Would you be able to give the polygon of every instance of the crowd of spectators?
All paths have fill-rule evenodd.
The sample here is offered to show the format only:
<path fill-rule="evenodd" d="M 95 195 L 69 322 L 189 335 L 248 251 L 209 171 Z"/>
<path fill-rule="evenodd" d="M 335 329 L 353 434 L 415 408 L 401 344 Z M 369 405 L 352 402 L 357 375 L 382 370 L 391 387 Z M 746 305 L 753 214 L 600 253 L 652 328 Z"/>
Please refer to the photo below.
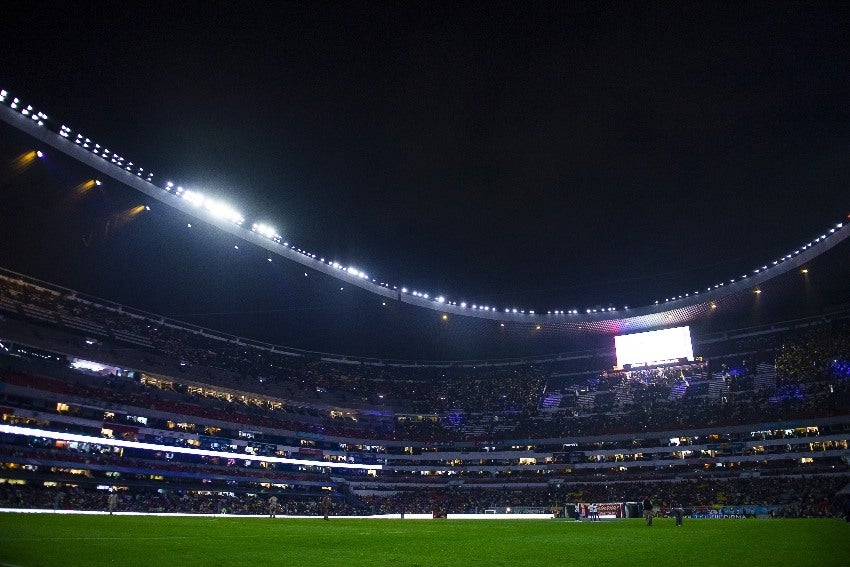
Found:
<path fill-rule="evenodd" d="M 789 342 L 776 359 L 777 377 L 769 387 L 754 385 L 755 368 L 732 373 L 702 366 L 608 373 L 571 382 L 559 376 L 557 363 L 470 367 L 453 365 L 412 367 L 347 364 L 288 354 L 275 348 L 181 326 L 158 317 L 127 313 L 118 307 L 83 301 L 70 292 L 50 289 L 5 276 L 0 277 L 0 309 L 26 319 L 30 309 L 38 309 L 41 325 L 52 315 L 56 326 L 69 330 L 61 321 L 83 321 L 104 331 L 109 341 L 120 343 L 129 337 L 150 345 L 147 350 L 172 363 L 180 361 L 168 391 L 143 384 L 133 392 L 124 383 L 96 385 L 77 383 L 71 386 L 54 379 L 49 388 L 84 397 L 197 417 L 209 416 L 211 408 L 226 421 L 340 437 L 436 441 L 561 438 L 595 434 L 658 431 L 842 415 L 850 412 L 850 379 L 835 369 L 836 360 L 847 360 L 850 332 L 828 327 Z M 228 370 L 227 379 L 218 373 L 209 373 L 206 394 L 180 384 L 180 369 L 197 367 Z M 348 403 L 360 408 L 357 422 L 325 409 L 318 402 L 326 403 L 325 408 Z M 247 392 L 256 396 L 240 399 L 208 396 L 217 387 Z M 553 396 L 558 399 L 556 407 L 545 407 Z"/>
<path fill-rule="evenodd" d="M 587 410 L 534 411 L 528 408 L 520 412 L 450 411 L 434 415 L 382 415 L 362 416 L 357 420 L 332 418 L 331 413 L 270 403 L 266 406 L 205 396 L 174 382 L 169 389 L 125 380 L 105 381 L 87 381 L 82 376 L 73 381 L 8 372 L 2 372 L 2 381 L 67 394 L 67 401 L 99 400 L 136 408 L 157 410 L 179 416 L 193 417 L 200 422 L 212 415 L 223 421 L 245 426 L 263 426 L 281 430 L 357 439 L 406 439 L 426 442 L 435 441 L 510 439 L 546 439 L 610 433 L 649 432 L 844 415 L 850 411 L 850 380 L 835 377 L 821 382 L 803 384 L 791 395 L 781 396 L 782 388 L 755 390 L 741 377 L 721 379 L 725 388 L 722 396 L 696 396 L 670 397 L 670 388 L 656 384 L 626 383 L 627 378 L 620 377 L 635 401 L 622 407 Z"/>
<path fill-rule="evenodd" d="M 671 482 L 652 482 L 572 483 L 542 488 L 506 488 L 492 489 L 456 487 L 393 491 L 383 495 L 370 494 L 361 498 L 378 513 L 429 513 L 440 510 L 456 513 L 482 513 L 486 510 L 525 507 L 548 508 L 562 506 L 567 503 L 620 502 L 639 502 L 648 494 L 662 509 L 677 506 L 688 508 L 719 508 L 725 506 L 759 506 L 773 508 L 777 515 L 789 517 L 820 517 L 840 514 L 841 504 L 837 492 L 849 483 L 847 476 L 823 476 L 721 479 L 704 478 Z"/>
<path fill-rule="evenodd" d="M 314 356 L 294 355 L 282 348 L 181 325 L 158 316 L 134 314 L 118 305 L 103 305 L 78 299 L 75 294 L 46 288 L 13 278 L 0 276 L 0 308 L 13 315 L 26 318 L 31 315 L 24 307 L 35 306 L 38 310 L 38 321 L 69 330 L 80 330 L 62 321 L 84 321 L 103 331 L 104 337 L 115 343 L 129 343 L 164 356 L 168 362 L 178 361 L 182 370 L 194 367 L 222 369 L 233 374 L 229 377 L 267 394 L 291 398 L 303 397 L 311 401 L 324 400 L 337 403 L 364 402 L 374 405 L 394 404 L 398 410 L 422 413 L 434 413 L 451 408 L 462 408 L 473 400 L 477 407 L 491 411 L 512 411 L 535 405 L 543 387 L 543 378 L 531 368 L 521 370 L 493 368 L 484 371 L 465 367 L 437 368 L 430 366 L 385 366 L 332 363 Z M 162 362 L 152 357 L 149 362 L 156 365 Z"/>
<path fill-rule="evenodd" d="M 240 493 L 190 490 L 168 490 L 144 488 L 120 489 L 113 489 L 118 495 L 117 512 L 256 515 L 268 515 L 268 499 L 273 493 L 278 499 L 278 515 L 309 516 L 322 516 L 322 494 L 311 496 L 292 496 L 279 492 Z M 11 508 L 88 511 L 107 511 L 110 490 L 68 484 L 52 487 L 42 487 L 30 484 L 7 484 L 0 484 L 0 507 Z M 363 513 L 340 497 L 334 497 L 330 509 L 330 514 L 336 516 L 354 515 Z"/>
<path fill-rule="evenodd" d="M 86 444 L 68 445 L 62 448 L 52 445 L 52 441 L 11 437 L 2 441 L 18 441 L 18 444 L 0 443 L 0 469 L 8 469 L 11 465 L 18 469 L 25 465 L 33 472 L 50 471 L 56 468 L 79 467 L 80 473 L 90 478 L 107 479 L 107 474 L 121 471 L 126 476 L 136 475 L 140 478 L 148 478 L 152 475 L 175 478 L 219 479 L 230 482 L 238 481 L 309 484 L 328 484 L 328 475 L 316 472 L 306 472 L 290 465 L 277 465 L 273 463 L 263 463 L 255 460 L 200 456 L 194 458 L 181 455 L 177 459 L 163 451 L 159 451 L 128 456 L 126 451 Z M 25 446 L 19 444 L 22 439 L 31 445 Z"/>
<path fill-rule="evenodd" d="M 850 376 L 850 367 L 847 362 L 850 358 L 850 334 L 837 332 L 829 328 L 821 328 L 789 338 L 781 347 L 775 363 L 779 386 L 787 386 L 798 387 L 804 384 L 816 384 L 830 381 L 837 378 L 847 380 Z"/>
<path fill-rule="evenodd" d="M 472 488 L 460 486 L 392 491 L 383 494 L 372 491 L 361 496 L 334 494 L 331 515 L 482 513 L 489 509 L 512 510 L 531 508 L 551 510 L 560 508 L 569 503 L 615 502 L 638 502 L 647 495 L 661 508 L 712 509 L 735 506 L 768 508 L 772 515 L 787 517 L 828 517 L 841 515 L 842 503 L 837 491 L 847 485 L 847 476 L 820 475 L 805 477 L 778 477 L 722 480 L 709 478 L 671 482 L 572 483 L 542 488 Z M 224 491 L 113 487 L 119 494 L 118 511 L 217 514 L 266 514 L 270 492 L 263 491 L 239 493 Z M 106 485 L 99 487 L 61 483 L 48 487 L 32 484 L 4 484 L 0 485 L 0 507 L 70 510 L 106 510 L 109 491 Z M 297 495 L 274 491 L 280 505 L 279 515 L 321 515 L 321 494 Z"/>

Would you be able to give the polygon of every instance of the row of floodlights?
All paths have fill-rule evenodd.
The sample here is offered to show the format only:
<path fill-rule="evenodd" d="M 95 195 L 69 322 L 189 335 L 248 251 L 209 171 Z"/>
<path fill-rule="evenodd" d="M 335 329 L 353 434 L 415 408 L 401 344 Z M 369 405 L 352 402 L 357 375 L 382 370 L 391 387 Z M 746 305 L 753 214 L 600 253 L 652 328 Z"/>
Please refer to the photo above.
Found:
<path fill-rule="evenodd" d="M 74 137 L 73 142 L 77 145 L 121 168 L 128 172 L 133 173 L 138 177 L 143 178 L 148 182 L 152 182 L 154 173 L 150 172 L 145 173 L 144 168 L 135 165 L 132 161 L 128 161 L 123 157 L 79 133 Z M 69 127 L 62 125 L 59 132 L 60 136 L 70 139 L 72 131 Z"/>
<path fill-rule="evenodd" d="M 207 197 L 196 191 L 187 190 L 168 181 L 162 189 L 182 199 L 216 219 L 225 220 L 241 227 L 246 219 L 235 209 L 223 201 Z M 301 249 L 282 240 L 276 229 L 262 221 L 252 224 L 251 231 L 304 256 L 311 258 L 356 278 L 371 281 L 367 274 L 356 268 L 320 258 L 315 254 Z M 138 166 L 81 134 L 75 134 L 74 143 L 111 163 L 152 183 L 153 174 Z M 402 287 L 400 291 L 418 298 L 465 309 L 496 313 L 500 310 L 494 306 L 471 304 L 447 300 L 442 294 L 433 298 L 430 294 Z M 44 125 L 48 115 L 34 109 L 30 104 L 24 107 L 19 98 L 13 98 L 9 105 L 13 109 L 19 110 L 23 115 L 28 116 L 40 126 Z M 794 251 L 772 262 L 773 267 L 791 259 L 829 236 L 842 227 L 841 222 L 826 233 Z M 504 314 L 526 314 L 533 315 L 536 311 L 513 308 L 504 308 Z M 686 294 L 665 298 L 664 303 L 680 300 L 701 293 L 697 290 Z M 552 315 L 579 315 L 579 309 L 570 310 L 551 310 L 546 313 Z M 619 311 L 616 307 L 585 309 L 587 314 L 611 312 Z M 70 139 L 72 131 L 67 125 L 60 125 L 59 136 Z M 397 286 L 371 279 L 372 283 L 384 288 L 398 290 Z M 0 90 L 0 102 L 6 102 L 10 94 L 5 90 Z M 722 282 L 706 288 L 707 292 L 723 287 L 728 282 Z M 767 264 L 753 270 L 754 275 L 769 269 Z M 730 279 L 728 283 L 733 283 L 747 278 L 749 274 L 744 274 L 738 279 Z M 662 302 L 657 299 L 656 306 Z"/>
<path fill-rule="evenodd" d="M 181 186 L 175 186 L 170 180 L 166 185 L 164 189 L 183 199 L 194 207 L 205 211 L 214 218 L 226 220 L 240 226 L 244 223 L 244 217 L 232 207 L 226 203 L 222 201 L 208 197 L 197 191 L 186 190 Z"/>
<path fill-rule="evenodd" d="M 778 259 L 772 261 L 771 266 L 766 264 L 754 269 L 751 273 L 756 274 L 763 273 L 773 266 L 777 266 L 797 256 L 806 250 L 823 241 L 843 227 L 843 223 L 837 223 L 835 226 L 806 244 Z M 733 278 L 726 282 L 721 282 L 706 288 L 707 292 L 724 287 L 727 283 L 732 284 L 748 278 L 748 274 L 742 274 L 738 279 Z M 664 299 L 665 303 L 684 299 L 694 295 L 699 295 L 699 289 L 691 293 Z M 655 304 L 662 303 L 657 300 Z"/>
<path fill-rule="evenodd" d="M 45 122 L 48 118 L 47 115 L 40 111 L 36 111 L 31 105 L 24 106 L 20 99 L 14 96 L 9 104 L 10 108 L 17 110 L 23 115 L 29 118 L 40 126 L 44 126 Z M 0 92 L 0 102 L 6 102 L 10 94 L 3 88 Z"/>

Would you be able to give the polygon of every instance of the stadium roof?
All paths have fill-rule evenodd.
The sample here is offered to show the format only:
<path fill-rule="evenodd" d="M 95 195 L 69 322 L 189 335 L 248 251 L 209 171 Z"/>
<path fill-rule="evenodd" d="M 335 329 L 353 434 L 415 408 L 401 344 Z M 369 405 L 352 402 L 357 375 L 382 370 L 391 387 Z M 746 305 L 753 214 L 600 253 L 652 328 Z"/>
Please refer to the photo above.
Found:
<path fill-rule="evenodd" d="M 585 14 L 577 20 L 564 10 L 486 23 L 473 14 L 458 14 L 458 29 L 432 22 L 431 30 L 446 41 L 430 41 L 415 24 L 403 26 L 419 47 L 379 39 L 369 48 L 356 33 L 321 53 L 295 49 L 299 34 L 332 35 L 337 18 L 358 31 L 371 19 L 339 14 L 306 26 L 291 23 L 277 8 L 265 15 L 286 29 L 276 45 L 292 59 L 275 72 L 275 52 L 256 44 L 258 68 L 231 67 L 256 85 L 246 93 L 225 72 L 217 89 L 172 56 L 174 24 L 143 11 L 131 34 L 148 47 L 137 63 L 163 87 L 139 89 L 135 74 L 110 70 L 130 43 L 113 33 L 70 38 L 72 26 L 49 25 L 67 15 L 47 10 L 28 32 L 29 43 L 11 32 L 6 111 L 19 96 L 18 113 L 89 160 L 84 167 L 4 125 L 3 156 L 8 161 L 40 148 L 46 155 L 37 164 L 13 162 L 4 169 L 3 239 L 16 244 L 0 256 L 2 266 L 71 288 L 198 324 L 300 348 L 365 355 L 429 358 L 503 357 L 563 351 L 595 332 L 610 333 L 707 320 L 776 321 L 847 301 L 846 244 L 832 245 L 844 238 L 847 206 L 845 74 L 847 44 L 824 12 L 797 7 L 786 14 L 731 16 L 705 10 L 701 31 L 708 39 L 724 34 L 731 50 L 717 54 L 714 43 L 656 30 L 647 14 Z M 417 109 L 418 95 L 384 96 L 377 77 L 434 81 L 428 94 L 445 105 Z M 192 49 L 229 69 L 235 62 L 214 48 L 220 34 L 200 32 Z M 550 17 L 579 31 L 605 30 L 570 42 L 541 21 Z M 93 90 L 82 71 L 94 61 L 113 83 Z M 802 19 L 821 40 L 816 47 L 784 24 Z M 497 38 L 520 38 L 530 24 L 547 48 L 515 40 L 512 47 Z M 604 92 L 597 89 L 600 75 L 582 66 L 589 55 L 612 82 Z M 421 148 L 426 159 L 402 160 L 398 147 Z M 572 126 L 570 138 L 541 125 L 541 120 Z M 382 118 L 350 128 L 345 118 L 364 114 Z M 731 91 L 726 76 L 749 77 L 746 89 Z M 322 61 L 328 74 L 312 85 L 309 70 Z M 362 80 L 345 69 L 352 57 L 365 66 Z M 451 61 L 439 62 L 446 46 L 465 46 Z M 686 29 L 692 15 L 679 14 L 668 29 Z M 318 139 L 296 125 L 306 121 L 328 135 Z M 90 25 L 109 30 L 116 22 L 101 14 Z M 476 127 L 471 130 L 451 123 L 466 112 Z M 386 132 L 404 124 L 418 126 L 399 138 Z M 445 163 L 463 149 L 475 148 L 447 170 Z M 262 24 L 243 40 L 249 44 L 267 32 Z M 363 148 L 340 163 L 340 147 Z M 535 62 L 545 71 L 531 78 L 526 67 Z M 574 120 L 584 115 L 596 118 L 580 129 Z M 562 81 L 559 66 L 570 71 L 572 86 Z M 646 36 L 660 43 L 635 51 Z M 417 51 L 424 68 L 407 67 Z M 470 77 L 482 84 L 456 91 Z M 128 178 L 133 191 L 110 180 Z M 390 16 L 377 28 L 395 30 Z M 692 62 L 688 81 L 677 73 Z M 367 52 L 382 61 L 371 66 Z"/>

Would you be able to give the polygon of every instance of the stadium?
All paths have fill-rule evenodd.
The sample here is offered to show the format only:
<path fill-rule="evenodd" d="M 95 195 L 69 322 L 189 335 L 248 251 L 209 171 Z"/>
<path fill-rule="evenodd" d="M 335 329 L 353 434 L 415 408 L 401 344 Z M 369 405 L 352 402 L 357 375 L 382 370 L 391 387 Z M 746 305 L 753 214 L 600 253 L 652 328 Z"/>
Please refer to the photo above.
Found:
<path fill-rule="evenodd" d="M 550 298 L 444 291 L 443 279 L 415 285 L 389 270 L 386 279 L 335 251 L 313 250 L 280 233 L 263 216 L 245 217 L 226 195 L 185 188 L 112 150 L 123 141 L 99 139 L 11 86 L 0 91 L 4 251 L 0 274 L 0 564 L 174 564 L 250 564 L 524 564 L 573 557 L 620 565 L 648 553 L 664 564 L 843 564 L 847 555 L 850 481 L 850 215 L 839 209 L 814 226 L 790 228 L 762 257 L 730 254 L 721 274 L 707 264 L 675 280 L 645 267 L 656 287 L 652 295 L 622 293 L 558 303 Z M 709 546 L 732 538 L 725 551 Z"/>

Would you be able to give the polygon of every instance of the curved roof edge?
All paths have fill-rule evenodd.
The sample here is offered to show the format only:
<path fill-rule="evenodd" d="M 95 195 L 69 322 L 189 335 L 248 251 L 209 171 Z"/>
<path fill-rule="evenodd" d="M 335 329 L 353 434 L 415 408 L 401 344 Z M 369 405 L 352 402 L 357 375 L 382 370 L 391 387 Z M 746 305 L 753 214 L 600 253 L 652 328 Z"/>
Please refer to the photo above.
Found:
<path fill-rule="evenodd" d="M 378 283 L 335 263 L 327 262 L 294 246 L 278 242 L 227 220 L 212 217 L 188 201 L 89 151 L 7 106 L 0 104 L 0 120 L 113 179 L 185 214 L 211 224 L 228 233 L 278 256 L 385 298 L 447 314 L 506 322 L 534 324 L 555 323 L 561 328 L 584 332 L 609 333 L 612 329 L 619 333 L 632 332 L 662 326 L 685 324 L 707 313 L 715 303 L 749 290 L 757 289 L 759 285 L 800 267 L 839 244 L 850 236 L 850 223 L 839 223 L 819 237 L 783 258 L 743 276 L 739 279 L 717 284 L 705 290 L 653 305 L 631 308 L 566 312 L 562 311 L 542 313 L 512 310 L 483 309 L 447 301 L 443 298 L 411 294 L 384 283 Z"/>

